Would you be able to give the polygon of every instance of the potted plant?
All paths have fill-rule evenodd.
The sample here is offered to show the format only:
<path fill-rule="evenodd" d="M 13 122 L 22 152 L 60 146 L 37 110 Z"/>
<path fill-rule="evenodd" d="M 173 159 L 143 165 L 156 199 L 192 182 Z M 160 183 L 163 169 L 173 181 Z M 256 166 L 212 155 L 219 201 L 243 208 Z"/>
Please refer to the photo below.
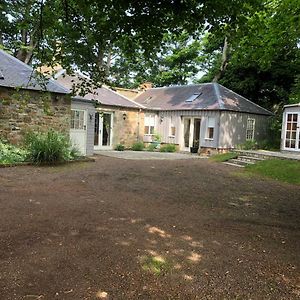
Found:
<path fill-rule="evenodd" d="M 197 139 L 198 140 L 194 140 L 193 145 L 194 146 L 190 147 L 190 152 L 193 153 L 198 153 L 199 145 L 199 140 Z"/>

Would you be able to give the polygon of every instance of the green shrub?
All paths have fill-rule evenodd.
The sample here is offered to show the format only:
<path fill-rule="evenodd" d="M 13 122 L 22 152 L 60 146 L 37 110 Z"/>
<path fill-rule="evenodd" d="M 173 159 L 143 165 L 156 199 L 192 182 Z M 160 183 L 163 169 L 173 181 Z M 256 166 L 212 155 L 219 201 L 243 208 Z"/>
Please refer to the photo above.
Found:
<path fill-rule="evenodd" d="M 142 151 L 144 148 L 144 143 L 142 142 L 137 142 L 133 144 L 131 148 L 133 151 Z"/>
<path fill-rule="evenodd" d="M 254 150 L 258 149 L 258 145 L 256 141 L 247 141 L 242 144 L 238 145 L 238 147 L 237 148 L 241 150 Z"/>
<path fill-rule="evenodd" d="M 174 144 L 165 144 L 160 147 L 160 152 L 176 152 L 176 145 Z"/>
<path fill-rule="evenodd" d="M 152 143 L 148 145 L 147 150 L 147 151 L 152 152 L 156 149 L 157 149 L 157 143 Z"/>
<path fill-rule="evenodd" d="M 39 132 L 35 133 L 28 133 L 25 139 L 25 144 L 29 154 L 28 156 L 29 160 L 35 163 L 40 164 L 53 164 L 66 161 L 71 160 L 77 157 L 78 153 L 76 149 L 72 148 L 70 141 L 68 137 L 60 133 L 53 130 L 49 130 L 48 132 L 44 133 Z"/>
<path fill-rule="evenodd" d="M 10 164 L 14 163 L 23 162 L 25 161 L 28 154 L 27 151 L 21 148 L 19 148 L 6 142 L 0 140 L 0 163 L 3 164 Z"/>
<path fill-rule="evenodd" d="M 116 151 L 124 151 L 125 150 L 125 146 L 121 144 L 117 144 L 115 148 Z"/>

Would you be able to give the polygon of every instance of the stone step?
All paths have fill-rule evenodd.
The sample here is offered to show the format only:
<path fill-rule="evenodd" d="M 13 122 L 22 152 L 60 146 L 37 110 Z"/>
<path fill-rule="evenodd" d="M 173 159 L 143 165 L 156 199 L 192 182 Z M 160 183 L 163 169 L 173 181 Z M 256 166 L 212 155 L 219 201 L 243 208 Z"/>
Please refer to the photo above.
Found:
<path fill-rule="evenodd" d="M 228 165 L 229 165 L 237 167 L 243 168 L 246 166 L 238 164 L 230 162 L 231 161 L 226 161 L 222 163 Z"/>
<path fill-rule="evenodd" d="M 236 151 L 236 152 L 239 156 L 243 156 L 256 158 L 264 160 L 264 159 L 268 159 L 273 158 L 267 155 L 264 155 L 264 153 L 250 152 L 239 150 Z"/>
<path fill-rule="evenodd" d="M 264 158 L 258 157 L 249 156 L 239 155 L 237 159 L 247 161 L 253 162 L 257 162 L 265 160 Z"/>
<path fill-rule="evenodd" d="M 251 161 L 241 160 L 238 158 L 236 159 L 231 159 L 228 161 L 236 164 L 245 165 L 243 166 L 253 164 L 255 163 Z"/>

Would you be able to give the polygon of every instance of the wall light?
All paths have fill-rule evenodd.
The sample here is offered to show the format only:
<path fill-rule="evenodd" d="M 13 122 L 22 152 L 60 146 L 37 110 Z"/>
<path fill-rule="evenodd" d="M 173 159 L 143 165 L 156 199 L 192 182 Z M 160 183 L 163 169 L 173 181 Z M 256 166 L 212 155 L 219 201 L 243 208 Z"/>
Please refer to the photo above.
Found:
<path fill-rule="evenodd" d="M 124 111 L 123 116 L 123 120 L 126 120 L 127 115 Z"/>

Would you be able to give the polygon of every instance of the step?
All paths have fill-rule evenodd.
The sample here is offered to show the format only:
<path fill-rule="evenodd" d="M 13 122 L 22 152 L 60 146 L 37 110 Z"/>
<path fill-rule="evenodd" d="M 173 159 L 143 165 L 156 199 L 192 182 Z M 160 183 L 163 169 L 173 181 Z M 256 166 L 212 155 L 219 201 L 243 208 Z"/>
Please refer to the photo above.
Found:
<path fill-rule="evenodd" d="M 264 158 L 258 157 L 247 156 L 243 155 L 239 155 L 238 158 L 238 159 L 248 161 L 257 162 L 265 160 Z"/>
<path fill-rule="evenodd" d="M 269 159 L 273 157 L 271 156 L 263 154 L 265 153 L 261 153 L 253 152 L 255 153 L 239 150 L 237 150 L 236 153 L 240 156 L 255 158 L 262 159 L 262 160 L 267 159 Z"/>
<path fill-rule="evenodd" d="M 223 162 L 223 164 L 229 165 L 242 168 L 246 167 L 243 165 L 232 163 L 228 161 L 224 161 L 226 162 Z"/>
<path fill-rule="evenodd" d="M 229 162 L 230 162 L 243 165 L 245 166 L 246 165 L 252 165 L 255 163 L 251 161 L 241 160 L 237 158 L 238 159 L 230 159 Z"/>

